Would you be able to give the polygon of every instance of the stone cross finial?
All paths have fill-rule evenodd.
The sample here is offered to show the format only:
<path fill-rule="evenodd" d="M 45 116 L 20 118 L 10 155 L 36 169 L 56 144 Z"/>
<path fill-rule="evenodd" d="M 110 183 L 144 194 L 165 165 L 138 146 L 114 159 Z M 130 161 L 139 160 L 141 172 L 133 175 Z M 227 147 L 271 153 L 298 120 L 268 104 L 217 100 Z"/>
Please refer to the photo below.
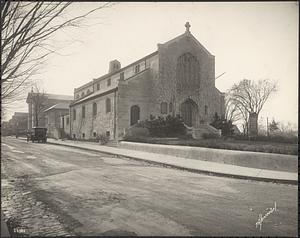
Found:
<path fill-rule="evenodd" d="M 190 22 L 186 22 L 185 26 L 186 28 L 186 32 L 190 32 L 189 28 L 192 26 L 188 23 Z"/>

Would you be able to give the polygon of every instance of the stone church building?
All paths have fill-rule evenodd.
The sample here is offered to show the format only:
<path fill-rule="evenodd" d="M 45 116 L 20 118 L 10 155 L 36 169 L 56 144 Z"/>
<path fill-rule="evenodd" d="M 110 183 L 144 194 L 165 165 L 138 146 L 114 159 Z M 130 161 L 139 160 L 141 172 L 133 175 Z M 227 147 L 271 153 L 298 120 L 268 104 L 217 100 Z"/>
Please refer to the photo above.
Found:
<path fill-rule="evenodd" d="M 189 127 L 198 128 L 211 122 L 215 114 L 224 115 L 224 95 L 215 86 L 215 57 L 190 33 L 190 24 L 186 23 L 186 29 L 183 34 L 163 44 L 158 44 L 158 50 L 142 58 L 127 66 L 122 68 L 120 62 L 116 60 L 110 62 L 108 74 L 99 77 L 74 90 L 74 100 L 70 106 L 70 133 L 73 138 L 90 139 L 104 133 L 114 139 L 122 137 L 126 129 L 141 120 L 149 119 L 150 115 L 154 116 L 181 115 L 185 123 Z"/>

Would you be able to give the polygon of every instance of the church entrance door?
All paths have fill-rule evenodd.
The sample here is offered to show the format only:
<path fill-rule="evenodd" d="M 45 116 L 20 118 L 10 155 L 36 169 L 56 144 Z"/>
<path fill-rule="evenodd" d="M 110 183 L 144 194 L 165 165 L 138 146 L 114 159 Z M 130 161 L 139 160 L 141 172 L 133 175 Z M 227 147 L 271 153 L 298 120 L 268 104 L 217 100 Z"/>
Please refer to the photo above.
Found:
<path fill-rule="evenodd" d="M 130 114 L 130 125 L 133 125 L 137 123 L 140 118 L 140 110 L 139 106 L 135 105 L 131 107 Z"/>
<path fill-rule="evenodd" d="M 186 100 L 186 101 L 181 104 L 181 115 L 185 124 L 188 126 L 192 127 L 193 125 L 194 127 L 196 126 L 196 122 L 198 110 L 198 106 L 197 105 L 193 100 L 189 99 Z"/>

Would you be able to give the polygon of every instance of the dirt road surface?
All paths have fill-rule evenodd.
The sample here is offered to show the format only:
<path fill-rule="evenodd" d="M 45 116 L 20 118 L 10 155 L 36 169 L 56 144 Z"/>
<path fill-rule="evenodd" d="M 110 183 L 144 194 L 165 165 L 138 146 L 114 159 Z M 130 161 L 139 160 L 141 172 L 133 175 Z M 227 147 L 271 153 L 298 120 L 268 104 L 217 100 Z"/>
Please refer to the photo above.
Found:
<path fill-rule="evenodd" d="M 28 143 L 24 140 L 2 137 L 1 180 L 2 210 L 11 230 L 16 234 L 45 236 L 50 235 L 60 236 L 77 235 L 114 235 L 138 235 L 161 236 L 165 235 L 218 236 L 297 236 L 298 222 L 297 186 L 209 176 L 164 167 L 99 153 L 47 144 Z M 264 219 L 261 230 L 255 226 L 260 213 L 264 216 L 273 205 L 276 201 L 277 210 Z"/>

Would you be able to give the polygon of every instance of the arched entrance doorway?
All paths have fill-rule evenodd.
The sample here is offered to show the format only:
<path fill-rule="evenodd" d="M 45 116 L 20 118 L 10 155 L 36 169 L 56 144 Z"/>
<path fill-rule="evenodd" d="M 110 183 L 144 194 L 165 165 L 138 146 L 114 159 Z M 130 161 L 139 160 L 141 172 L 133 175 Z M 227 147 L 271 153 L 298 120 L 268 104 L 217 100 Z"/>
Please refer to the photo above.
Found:
<path fill-rule="evenodd" d="M 130 125 L 133 125 L 137 123 L 140 118 L 140 110 L 139 106 L 135 105 L 131 107 L 130 112 Z"/>
<path fill-rule="evenodd" d="M 196 103 L 191 99 L 187 99 L 186 101 L 181 104 L 181 115 L 185 124 L 188 126 L 196 126 L 197 117 L 198 111 L 198 107 Z"/>

